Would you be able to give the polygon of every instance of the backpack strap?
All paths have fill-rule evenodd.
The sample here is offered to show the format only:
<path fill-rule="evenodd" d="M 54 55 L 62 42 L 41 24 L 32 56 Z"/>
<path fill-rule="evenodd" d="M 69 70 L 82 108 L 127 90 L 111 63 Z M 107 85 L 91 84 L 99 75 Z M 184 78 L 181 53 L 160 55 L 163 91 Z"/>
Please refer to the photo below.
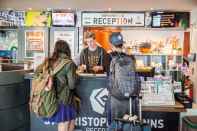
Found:
<path fill-rule="evenodd" d="M 111 70 L 112 68 L 111 73 L 113 81 L 111 85 L 112 85 L 112 89 L 114 87 L 115 73 L 115 67 L 117 59 L 118 58 L 111 58 L 114 59 L 112 63 Z"/>
<path fill-rule="evenodd" d="M 53 75 L 57 74 L 65 65 L 72 62 L 73 61 L 69 59 L 65 59 L 63 60 L 59 63 L 58 64 L 54 69 L 53 68 L 52 75 Z"/>

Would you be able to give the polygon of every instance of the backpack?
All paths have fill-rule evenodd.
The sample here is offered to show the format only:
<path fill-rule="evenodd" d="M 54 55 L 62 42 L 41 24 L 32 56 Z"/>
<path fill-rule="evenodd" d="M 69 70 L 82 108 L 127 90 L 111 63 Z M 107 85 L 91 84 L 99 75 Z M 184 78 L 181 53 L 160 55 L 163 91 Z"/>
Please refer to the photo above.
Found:
<path fill-rule="evenodd" d="M 35 75 L 32 81 L 31 93 L 30 100 L 30 110 L 40 117 L 50 117 L 57 111 L 58 105 L 57 94 L 56 89 L 53 82 L 54 80 L 54 75 L 56 75 L 64 66 L 65 65 L 72 61 L 70 60 L 62 60 L 53 70 L 50 68 L 47 69 L 47 70 L 42 67 L 42 71 L 38 74 Z"/>
<path fill-rule="evenodd" d="M 132 96 L 139 95 L 140 89 L 140 80 L 136 72 L 135 71 L 135 59 L 130 56 L 123 54 L 124 55 L 120 55 L 113 57 L 110 66 L 110 91 L 111 95 L 117 98 L 118 99 L 122 99 L 129 98 L 129 96 Z"/>

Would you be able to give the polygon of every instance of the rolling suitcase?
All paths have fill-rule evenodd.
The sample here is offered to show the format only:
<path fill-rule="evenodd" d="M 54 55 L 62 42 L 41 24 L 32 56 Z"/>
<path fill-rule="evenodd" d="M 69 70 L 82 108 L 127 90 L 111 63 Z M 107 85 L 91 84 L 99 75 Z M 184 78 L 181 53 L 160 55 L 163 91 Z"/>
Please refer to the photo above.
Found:
<path fill-rule="evenodd" d="M 116 123 L 116 127 L 118 127 L 114 130 L 117 131 L 151 131 L 151 127 L 149 125 L 142 123 L 142 110 L 141 106 L 142 107 L 141 103 L 142 97 L 140 96 L 131 96 L 129 99 L 129 115 L 130 120 L 128 120 L 117 118 L 114 119 Z M 133 116 L 133 112 L 132 109 L 135 109 L 132 106 L 133 100 L 136 100 L 134 99 L 138 99 L 138 107 L 139 105 L 138 112 L 138 118 L 137 120 L 135 116 Z M 133 119 L 133 120 L 130 119 L 134 118 Z"/>

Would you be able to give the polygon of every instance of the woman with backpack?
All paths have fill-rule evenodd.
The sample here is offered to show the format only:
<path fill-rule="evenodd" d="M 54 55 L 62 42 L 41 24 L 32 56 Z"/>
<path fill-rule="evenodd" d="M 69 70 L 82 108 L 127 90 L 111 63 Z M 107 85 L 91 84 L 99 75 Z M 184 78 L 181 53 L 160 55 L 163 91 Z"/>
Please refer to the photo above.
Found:
<path fill-rule="evenodd" d="M 60 40 L 55 43 L 54 53 L 53 51 L 52 57 L 49 58 L 49 64 L 52 71 L 56 70 L 56 67 L 61 67 L 58 71 L 53 77 L 53 84 L 52 88 L 55 88 L 55 90 L 57 98 L 58 105 L 57 110 L 51 117 L 46 117 L 42 118 L 45 124 L 58 124 L 58 131 L 74 131 L 75 122 L 76 114 L 76 109 L 73 103 L 73 93 L 76 86 L 76 77 L 77 79 L 76 71 L 77 67 L 71 59 L 71 52 L 69 46 L 67 42 L 62 40 Z M 58 66 L 61 65 L 61 62 L 63 66 Z"/>

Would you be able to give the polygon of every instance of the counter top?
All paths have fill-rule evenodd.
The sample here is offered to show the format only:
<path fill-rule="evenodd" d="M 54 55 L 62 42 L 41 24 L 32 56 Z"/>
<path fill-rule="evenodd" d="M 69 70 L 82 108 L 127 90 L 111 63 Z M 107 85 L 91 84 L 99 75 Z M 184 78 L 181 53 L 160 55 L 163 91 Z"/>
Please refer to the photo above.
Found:
<path fill-rule="evenodd" d="M 147 111 L 148 113 L 148 111 L 157 112 L 185 112 L 186 110 L 182 104 L 176 101 L 175 104 L 176 105 L 168 106 L 143 106 L 142 109 L 143 111 Z"/>
<path fill-rule="evenodd" d="M 105 74 L 99 74 L 85 73 L 76 73 L 81 77 L 107 77 L 107 75 Z"/>

